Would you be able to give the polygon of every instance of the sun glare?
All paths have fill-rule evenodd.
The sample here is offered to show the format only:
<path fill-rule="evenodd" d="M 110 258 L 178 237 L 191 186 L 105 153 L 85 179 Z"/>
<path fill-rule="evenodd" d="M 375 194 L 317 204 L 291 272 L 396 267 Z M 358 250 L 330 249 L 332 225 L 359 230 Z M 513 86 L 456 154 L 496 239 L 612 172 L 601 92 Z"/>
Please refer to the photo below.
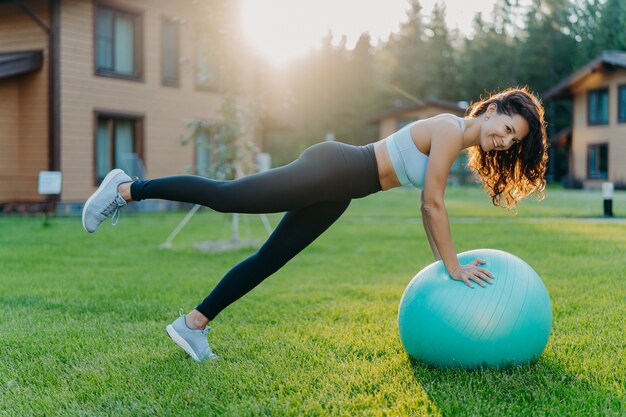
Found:
<path fill-rule="evenodd" d="M 308 16 L 303 7 L 298 8 L 294 7 L 295 1 L 283 0 L 274 0 L 270 2 L 254 0 L 245 0 L 243 3 L 242 16 L 243 32 L 252 46 L 260 53 L 270 60 L 272 64 L 280 67 L 285 65 L 290 60 L 306 51 L 306 47 L 312 45 L 319 36 L 319 31 L 312 30 L 311 25 L 312 17 Z"/>
<path fill-rule="evenodd" d="M 283 67 L 291 60 L 306 53 L 312 48 L 319 47 L 320 39 L 331 30 L 336 44 L 345 33 L 349 49 L 353 47 L 362 32 L 369 32 L 375 44 L 380 37 L 386 39 L 390 32 L 397 30 L 399 23 L 405 16 L 406 0 L 340 0 L 273 0 L 269 1 L 249 0 L 242 0 L 242 22 L 244 35 L 255 49 L 277 67 Z"/>
<path fill-rule="evenodd" d="M 369 32 L 373 44 L 387 39 L 390 33 L 397 31 L 400 23 L 406 19 L 406 12 L 409 7 L 409 0 L 241 0 L 242 13 L 241 18 L 243 32 L 251 46 L 278 68 L 284 67 L 287 63 L 297 57 L 305 54 L 311 49 L 319 46 L 321 38 L 330 30 L 333 34 L 335 43 L 339 42 L 342 35 L 346 35 L 348 48 L 352 48 L 363 32 Z M 446 4 L 448 25 L 451 29 L 457 28 L 466 33 L 470 30 L 473 17 L 476 12 L 482 12 L 486 17 L 490 13 L 495 0 L 478 0 L 471 2 L 463 0 L 438 1 Z M 424 15 L 429 14 L 437 0 L 421 0 Z"/>

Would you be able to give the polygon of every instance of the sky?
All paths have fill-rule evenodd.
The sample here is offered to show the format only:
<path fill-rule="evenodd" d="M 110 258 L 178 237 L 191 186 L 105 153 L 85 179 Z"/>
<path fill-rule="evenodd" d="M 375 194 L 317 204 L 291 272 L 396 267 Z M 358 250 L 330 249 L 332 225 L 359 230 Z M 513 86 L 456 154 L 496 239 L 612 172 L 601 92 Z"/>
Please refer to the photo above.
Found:
<path fill-rule="evenodd" d="M 319 46 L 320 40 L 329 30 L 333 33 L 335 42 L 346 34 L 348 48 L 352 48 L 363 32 L 369 32 L 373 43 L 377 44 L 379 40 L 386 40 L 391 32 L 397 32 L 400 22 L 406 20 L 407 0 L 241 0 L 243 32 L 253 48 L 279 69 L 287 65 L 290 60 L 305 54 L 311 49 Z M 447 22 L 450 29 L 458 28 L 462 33 L 467 34 L 471 31 L 471 23 L 475 13 L 480 12 L 487 17 L 491 13 L 495 0 L 438 0 L 446 4 L 446 12 Z M 437 0 L 421 0 L 422 14 L 429 16 Z"/>

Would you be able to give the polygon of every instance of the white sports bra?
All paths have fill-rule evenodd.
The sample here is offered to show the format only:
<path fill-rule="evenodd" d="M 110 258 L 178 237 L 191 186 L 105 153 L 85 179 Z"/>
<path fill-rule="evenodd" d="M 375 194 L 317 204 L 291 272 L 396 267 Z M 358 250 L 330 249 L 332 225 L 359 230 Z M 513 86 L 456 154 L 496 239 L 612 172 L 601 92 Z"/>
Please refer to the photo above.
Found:
<path fill-rule="evenodd" d="M 424 179 L 428 160 L 428 156 L 422 153 L 415 144 L 410 133 L 411 126 L 420 121 L 415 121 L 410 123 L 391 135 L 386 140 L 386 146 L 395 172 L 402 186 L 406 185 L 410 183 L 414 186 L 418 188 L 423 186 Z M 463 131 L 465 127 L 464 118 L 458 117 L 460 129 Z"/>

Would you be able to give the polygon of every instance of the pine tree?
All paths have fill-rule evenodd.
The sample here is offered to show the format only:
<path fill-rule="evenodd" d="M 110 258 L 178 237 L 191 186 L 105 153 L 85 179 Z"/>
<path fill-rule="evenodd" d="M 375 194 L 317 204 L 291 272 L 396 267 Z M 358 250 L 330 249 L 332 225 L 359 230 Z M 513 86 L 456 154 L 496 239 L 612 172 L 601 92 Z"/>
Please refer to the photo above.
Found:
<path fill-rule="evenodd" d="M 604 50 L 619 50 L 626 51 L 626 1 L 622 0 L 606 0 L 602 7 L 600 12 L 601 16 L 597 27 L 595 36 L 596 52 L 600 52 Z"/>
<path fill-rule="evenodd" d="M 389 63 L 391 67 L 389 83 L 395 88 L 399 90 L 404 91 L 415 97 L 423 97 L 428 83 L 426 79 L 422 76 L 427 58 L 425 43 L 424 24 L 422 20 L 422 7 L 418 0 L 410 0 L 407 15 L 407 21 L 402 23 L 399 31 L 396 35 L 391 37 L 387 46 L 389 49 L 391 59 Z"/>
<path fill-rule="evenodd" d="M 544 92 L 572 73 L 575 69 L 572 64 L 571 58 L 576 52 L 576 42 L 571 36 L 571 23 L 569 16 L 573 13 L 571 5 L 568 0 L 534 0 L 526 14 L 525 29 L 522 41 L 518 42 L 521 59 L 519 69 L 521 83 L 529 85 L 532 89 L 538 92 Z"/>
<path fill-rule="evenodd" d="M 344 87 L 345 95 L 334 129 L 339 139 L 348 143 L 363 144 L 372 140 L 376 134 L 376 127 L 367 124 L 367 118 L 378 110 L 376 106 L 377 97 L 380 93 L 380 88 L 375 75 L 373 50 L 369 33 L 363 33 L 359 38 L 353 50 L 349 51 L 346 66 L 345 83 Z"/>
<path fill-rule="evenodd" d="M 461 64 L 459 71 L 460 79 L 459 83 L 461 96 L 470 101 L 478 100 L 482 95 L 508 87 L 512 84 L 511 70 L 511 63 L 515 61 L 515 56 L 512 42 L 505 31 L 498 31 L 493 23 L 485 22 L 482 16 L 479 12 L 475 17 L 473 23 L 473 35 L 465 39 L 463 48 L 459 55 Z"/>
<path fill-rule="evenodd" d="M 426 58 L 423 64 L 423 72 L 420 76 L 424 78 L 424 99 L 428 97 L 455 100 L 460 99 L 455 83 L 453 53 L 449 31 L 445 22 L 446 13 L 445 4 L 436 3 L 434 7 L 430 21 L 427 25 L 425 30 L 427 38 L 424 46 Z"/>

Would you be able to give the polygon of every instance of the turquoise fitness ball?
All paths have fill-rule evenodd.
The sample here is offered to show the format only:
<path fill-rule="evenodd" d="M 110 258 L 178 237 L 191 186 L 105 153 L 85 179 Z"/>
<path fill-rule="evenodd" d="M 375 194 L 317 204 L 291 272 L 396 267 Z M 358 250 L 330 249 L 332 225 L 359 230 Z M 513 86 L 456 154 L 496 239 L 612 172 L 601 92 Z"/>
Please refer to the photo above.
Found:
<path fill-rule="evenodd" d="M 540 277 L 529 265 L 519 258 L 504 251 L 489 249 L 479 249 L 458 254 L 460 264 L 466 264 L 479 257 L 487 262 L 484 266 L 496 277 L 484 289 L 474 282 L 474 290 L 462 282 L 453 280 L 448 274 L 442 262 L 438 261 L 426 267 L 415 276 L 406 288 L 399 306 L 398 323 L 401 341 L 409 356 L 436 367 L 451 368 L 506 367 L 526 363 L 541 355 L 547 343 L 552 325 L 552 307 L 547 291 Z"/>

